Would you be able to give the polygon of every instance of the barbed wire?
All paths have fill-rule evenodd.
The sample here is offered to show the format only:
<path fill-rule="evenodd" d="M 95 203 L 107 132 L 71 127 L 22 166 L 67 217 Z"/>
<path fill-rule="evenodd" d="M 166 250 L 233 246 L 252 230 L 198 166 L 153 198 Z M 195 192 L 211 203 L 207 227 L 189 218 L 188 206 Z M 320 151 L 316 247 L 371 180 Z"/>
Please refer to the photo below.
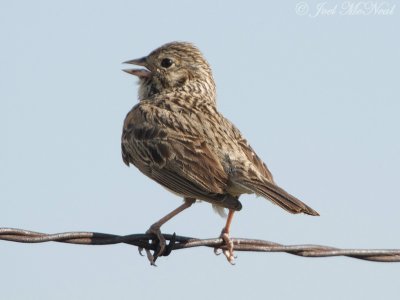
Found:
<path fill-rule="evenodd" d="M 321 257 L 344 256 L 364 260 L 380 262 L 400 262 L 400 249 L 341 249 L 327 246 L 307 244 L 303 245 L 284 245 L 273 242 L 263 240 L 239 238 L 231 238 L 235 251 L 272 252 L 283 252 L 294 255 L 305 257 Z M 153 235 L 149 234 L 140 234 L 120 235 L 92 232 L 66 232 L 62 233 L 48 234 L 21 229 L 9 228 L 0 228 L 0 240 L 24 243 L 32 243 L 55 242 L 86 245 L 107 245 L 123 243 L 154 251 L 157 249 L 157 245 L 152 243 Z M 168 250 L 162 256 L 166 256 L 175 250 L 204 246 L 216 249 L 216 248 L 224 250 L 226 246 L 221 238 L 200 239 L 172 234 L 163 234 L 165 239 L 169 241 Z"/>

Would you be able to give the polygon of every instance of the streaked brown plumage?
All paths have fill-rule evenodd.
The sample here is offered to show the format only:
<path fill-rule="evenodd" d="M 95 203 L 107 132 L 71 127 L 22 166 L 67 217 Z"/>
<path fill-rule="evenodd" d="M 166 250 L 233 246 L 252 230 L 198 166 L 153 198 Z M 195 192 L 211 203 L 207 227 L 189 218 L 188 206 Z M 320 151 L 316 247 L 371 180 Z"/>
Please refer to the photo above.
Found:
<path fill-rule="evenodd" d="M 146 69 L 123 70 L 139 77 L 139 103 L 133 107 L 125 119 L 122 137 L 122 155 L 125 163 L 134 165 L 144 174 L 185 199 L 185 203 L 175 211 L 152 226 L 150 231 L 155 233 L 162 239 L 159 229 L 161 225 L 178 213 L 189 206 L 197 199 L 209 202 L 220 212 L 225 208 L 229 209 L 228 221 L 221 235 L 230 247 L 225 254 L 231 263 L 233 259 L 232 245 L 229 240 L 229 227 L 234 211 L 239 211 L 242 207 L 238 196 L 247 193 L 254 193 L 264 197 L 291 213 L 303 213 L 316 216 L 317 212 L 276 185 L 270 172 L 236 127 L 218 112 L 216 106 L 216 91 L 211 69 L 199 50 L 190 43 L 174 42 L 158 48 L 145 57 L 125 62 L 145 67 Z M 154 262 L 150 253 L 148 252 L 149 259 Z"/>

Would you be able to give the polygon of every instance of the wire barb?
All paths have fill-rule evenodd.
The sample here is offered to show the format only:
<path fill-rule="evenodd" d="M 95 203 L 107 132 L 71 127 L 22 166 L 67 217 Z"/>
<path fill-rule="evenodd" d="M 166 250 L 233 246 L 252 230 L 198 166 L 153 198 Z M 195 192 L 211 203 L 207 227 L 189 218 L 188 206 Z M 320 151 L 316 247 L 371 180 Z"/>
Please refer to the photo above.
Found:
<path fill-rule="evenodd" d="M 268 241 L 262 240 L 238 238 L 231 238 L 235 251 L 270 252 L 283 252 L 294 255 L 306 257 L 320 257 L 343 256 L 364 260 L 380 262 L 400 262 L 400 249 L 342 249 L 326 246 L 305 244 L 307 245 L 284 245 Z M 150 242 L 153 237 L 151 234 L 132 234 L 123 236 L 111 234 L 92 232 L 68 232 L 52 234 L 48 234 L 21 229 L 9 228 L 0 228 L 0 240 L 24 243 L 32 243 L 55 242 L 86 245 L 106 245 L 123 243 L 155 251 L 156 246 Z M 171 246 L 167 255 L 174 250 L 184 249 L 203 246 L 213 248 L 226 249 L 226 246 L 222 238 L 200 239 L 189 237 L 167 234 L 163 234 L 166 240 L 170 241 Z"/>

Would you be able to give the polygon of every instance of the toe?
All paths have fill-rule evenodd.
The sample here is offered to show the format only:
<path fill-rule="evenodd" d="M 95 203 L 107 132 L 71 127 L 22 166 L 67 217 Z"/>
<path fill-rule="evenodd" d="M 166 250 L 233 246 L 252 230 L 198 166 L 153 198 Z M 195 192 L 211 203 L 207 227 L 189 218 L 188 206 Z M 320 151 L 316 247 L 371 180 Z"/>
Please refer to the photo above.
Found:
<path fill-rule="evenodd" d="M 223 252 L 222 251 L 220 248 L 214 248 L 214 254 L 218 256 L 219 255 Z"/>
<path fill-rule="evenodd" d="M 176 244 L 176 233 L 173 233 L 173 234 L 168 244 L 168 245 L 165 246 L 165 249 L 163 253 L 162 252 L 162 256 L 169 256 L 173 249 L 174 249 L 174 245 Z"/>
<path fill-rule="evenodd" d="M 224 241 L 225 243 L 227 248 L 221 252 L 225 255 L 225 256 L 230 264 L 234 265 L 235 263 L 235 257 L 233 249 L 234 247 L 232 240 L 230 238 L 228 233 L 223 230 L 220 236 Z"/>
<path fill-rule="evenodd" d="M 153 255 L 152 255 L 150 250 L 146 249 L 145 249 L 147 256 L 147 257 L 149 261 L 152 266 L 156 266 L 155 261 L 155 259 Z"/>
<path fill-rule="evenodd" d="M 138 251 L 140 255 L 140 256 L 144 256 L 143 253 L 144 248 L 140 247 L 138 247 Z"/>
<path fill-rule="evenodd" d="M 152 225 L 146 232 L 146 233 L 155 235 L 156 236 L 158 241 L 157 244 L 156 249 L 154 252 L 154 261 L 158 258 L 156 257 L 162 256 L 165 250 L 166 244 L 166 240 L 162 234 L 160 230 L 160 227 Z"/>

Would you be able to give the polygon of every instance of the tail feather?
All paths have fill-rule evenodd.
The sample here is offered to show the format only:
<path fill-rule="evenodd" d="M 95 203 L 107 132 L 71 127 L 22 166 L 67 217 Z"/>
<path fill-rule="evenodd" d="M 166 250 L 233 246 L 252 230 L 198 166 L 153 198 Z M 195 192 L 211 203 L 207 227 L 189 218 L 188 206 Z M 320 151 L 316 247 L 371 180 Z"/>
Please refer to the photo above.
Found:
<path fill-rule="evenodd" d="M 314 210 L 310 207 L 278 186 L 270 182 L 266 181 L 256 181 L 258 182 L 250 181 L 240 182 L 242 184 L 259 195 L 263 196 L 287 211 L 294 214 L 303 213 L 314 216 L 319 216 L 319 213 Z"/>

